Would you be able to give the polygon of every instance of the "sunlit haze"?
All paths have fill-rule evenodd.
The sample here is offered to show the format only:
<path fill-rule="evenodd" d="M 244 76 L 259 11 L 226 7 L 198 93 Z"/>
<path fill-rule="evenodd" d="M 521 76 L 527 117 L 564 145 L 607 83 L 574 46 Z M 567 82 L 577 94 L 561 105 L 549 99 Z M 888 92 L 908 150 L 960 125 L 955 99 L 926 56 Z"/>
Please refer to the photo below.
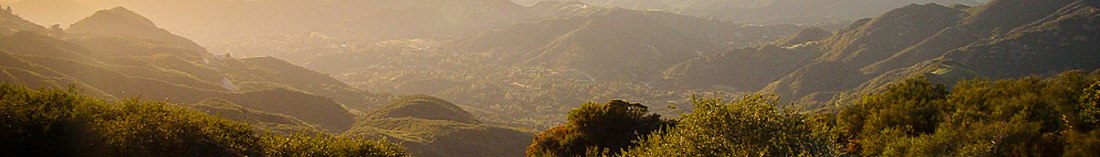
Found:
<path fill-rule="evenodd" d="M 1098 156 L 1100 146 L 1100 0 L 282 0 L 0 0 L 0 141 L 0 156 L 583 156 Z"/>

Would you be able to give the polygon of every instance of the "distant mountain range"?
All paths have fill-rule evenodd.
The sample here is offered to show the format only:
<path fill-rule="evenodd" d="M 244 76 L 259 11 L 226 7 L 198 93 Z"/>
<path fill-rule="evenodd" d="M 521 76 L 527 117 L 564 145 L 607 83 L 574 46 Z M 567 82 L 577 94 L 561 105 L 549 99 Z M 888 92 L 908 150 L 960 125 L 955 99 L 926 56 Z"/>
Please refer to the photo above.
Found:
<path fill-rule="evenodd" d="M 770 42 L 798 30 L 797 26 L 744 26 L 725 22 L 715 21 L 663 12 L 653 12 L 619 9 L 608 9 L 578 17 L 521 24 L 505 28 L 482 32 L 467 38 L 460 39 L 443 47 L 453 46 L 457 53 L 485 53 L 503 59 L 487 65 L 536 66 L 567 70 L 574 69 L 600 80 L 625 80 L 654 81 L 658 80 L 663 69 L 679 62 L 718 51 Z"/>
<path fill-rule="evenodd" d="M 7 5 L 19 8 L 14 12 L 30 17 L 31 21 L 65 25 L 72 23 L 96 9 L 105 9 L 117 6 L 124 6 L 149 17 L 162 26 L 205 43 L 236 39 L 237 36 L 250 35 L 262 35 L 317 32 L 335 36 L 365 40 L 375 40 L 430 37 L 443 37 L 483 28 L 516 23 L 533 15 L 529 10 L 508 0 L 474 0 L 452 1 L 430 0 L 391 0 L 371 1 L 349 0 L 316 1 L 312 0 L 248 1 L 212 0 L 188 1 L 182 0 L 116 0 L 112 1 L 50 0 L 25 0 Z"/>
<path fill-rule="evenodd" d="M 56 25 L 66 26 L 75 22 L 96 11 L 96 9 L 89 7 L 80 1 L 76 0 L 21 0 L 14 2 L 0 2 L 3 6 L 11 6 L 18 9 L 13 9 L 14 12 L 22 16 L 26 19 L 33 22 L 49 26 Z"/>
<path fill-rule="evenodd" d="M 8 4 L 17 8 L 15 12 L 39 23 L 69 25 L 98 9 L 106 9 L 116 6 L 124 6 L 148 16 L 163 27 L 191 38 L 203 44 L 212 44 L 242 40 L 241 36 L 274 35 L 301 33 L 319 33 L 329 36 L 370 41 L 415 38 L 446 39 L 461 38 L 467 33 L 506 27 L 525 22 L 535 22 L 548 19 L 569 17 L 584 14 L 571 14 L 557 10 L 547 10 L 545 6 L 563 4 L 559 3 L 537 4 L 546 1 L 474 0 L 451 1 L 431 0 L 329 0 L 325 1 L 301 0 L 257 1 L 202 0 L 198 1 L 170 0 L 115 0 L 111 1 L 59 0 L 24 0 Z M 708 19 L 712 18 L 735 23 L 770 24 L 809 24 L 853 20 L 871 16 L 912 3 L 981 4 L 982 0 L 907 0 L 903 1 L 849 0 L 687 0 L 580 0 L 593 8 L 616 7 L 638 10 L 658 10 Z"/>
<path fill-rule="evenodd" d="M 580 2 L 598 6 L 617 7 L 640 10 L 659 10 L 707 18 L 713 18 L 740 23 L 775 24 L 807 24 L 821 22 L 846 21 L 869 17 L 900 7 L 910 4 L 938 3 L 948 5 L 952 4 L 977 5 L 983 4 L 987 0 L 891 0 L 887 1 L 879 0 L 580 0 Z M 521 4 L 534 4 L 538 2 L 548 0 L 512 0 Z"/>
<path fill-rule="evenodd" d="M 1077 69 L 1092 70 L 1100 67 L 1095 61 L 1098 53 L 1096 23 L 1089 20 L 1098 18 L 1098 4 L 1092 1 L 1065 0 L 1053 1 L 997 0 L 976 7 L 945 6 L 936 4 L 911 5 L 891 11 L 877 17 L 858 21 L 829 37 L 792 47 L 751 49 L 739 51 L 733 51 L 684 64 L 689 65 L 735 65 L 725 66 L 693 66 L 698 68 L 674 68 L 668 71 L 676 75 L 682 71 L 706 71 L 715 72 L 724 77 L 696 78 L 696 81 L 711 81 L 702 84 L 726 85 L 741 89 L 756 89 L 762 81 L 751 81 L 747 85 L 744 80 L 762 80 L 748 74 L 785 75 L 764 87 L 760 91 L 779 93 L 788 101 L 822 102 L 831 100 L 846 93 L 858 93 L 874 91 L 892 82 L 915 76 L 924 76 L 943 83 L 950 83 L 959 80 L 979 77 L 997 79 L 1015 78 L 1032 75 L 1049 76 L 1065 70 Z M 817 55 L 811 60 L 788 61 L 775 68 L 757 68 L 753 70 L 727 70 L 731 66 L 750 66 L 740 64 L 770 58 L 799 58 L 794 54 Z M 681 75 L 689 78 L 707 75 Z M 791 72 L 790 66 L 800 67 Z"/>

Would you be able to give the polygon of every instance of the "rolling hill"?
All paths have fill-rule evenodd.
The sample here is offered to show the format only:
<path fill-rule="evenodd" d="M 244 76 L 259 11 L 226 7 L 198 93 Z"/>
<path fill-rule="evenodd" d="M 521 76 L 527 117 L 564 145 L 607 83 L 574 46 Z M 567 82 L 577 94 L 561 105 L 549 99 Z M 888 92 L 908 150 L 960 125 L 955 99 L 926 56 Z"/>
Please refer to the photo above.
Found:
<path fill-rule="evenodd" d="M 416 156 L 523 156 L 525 147 L 533 137 L 532 133 L 511 128 L 492 125 L 482 123 L 464 110 L 453 104 L 442 99 L 421 95 L 402 97 L 393 104 L 376 110 L 368 111 L 351 130 L 345 132 L 343 136 L 360 137 L 385 137 L 395 143 L 400 143 L 409 150 L 410 154 Z"/>
<path fill-rule="evenodd" d="M 74 34 L 88 34 L 100 36 L 121 36 L 139 39 L 150 40 L 172 46 L 201 51 L 205 51 L 202 47 L 190 40 L 183 37 L 172 34 L 172 33 L 158 27 L 150 20 L 138 14 L 123 7 L 116 7 L 111 9 L 98 11 L 90 16 L 71 25 L 67 28 L 66 32 Z"/>

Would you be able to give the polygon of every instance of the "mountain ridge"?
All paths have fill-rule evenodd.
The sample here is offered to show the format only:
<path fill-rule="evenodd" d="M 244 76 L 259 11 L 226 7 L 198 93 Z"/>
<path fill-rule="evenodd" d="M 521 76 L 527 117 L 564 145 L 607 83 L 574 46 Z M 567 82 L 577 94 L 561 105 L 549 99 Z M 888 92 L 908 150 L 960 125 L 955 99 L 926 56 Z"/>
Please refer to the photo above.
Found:
<path fill-rule="evenodd" d="M 164 29 L 160 28 L 149 19 L 132 11 L 123 7 L 116 7 L 106 10 L 98 11 L 92 15 L 69 26 L 67 32 L 75 34 L 91 34 L 107 36 L 115 35 L 132 37 L 163 42 L 169 45 L 177 46 L 183 48 L 202 51 L 206 50 L 192 41 L 183 37 L 173 34 Z"/>

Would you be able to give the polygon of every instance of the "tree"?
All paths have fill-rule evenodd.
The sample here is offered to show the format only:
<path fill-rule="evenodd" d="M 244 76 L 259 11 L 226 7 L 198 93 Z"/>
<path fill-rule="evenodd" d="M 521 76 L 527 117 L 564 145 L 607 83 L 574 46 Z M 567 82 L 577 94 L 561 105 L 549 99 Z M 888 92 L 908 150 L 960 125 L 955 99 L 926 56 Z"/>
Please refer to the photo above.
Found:
<path fill-rule="evenodd" d="M 852 151 L 860 151 L 857 149 L 873 149 L 866 152 L 880 152 L 885 145 L 883 136 L 887 135 L 883 133 L 894 133 L 906 136 L 915 136 L 934 132 L 937 126 L 942 120 L 944 113 L 950 106 L 946 103 L 948 92 L 945 85 L 933 84 L 922 78 L 909 79 L 889 86 L 884 92 L 878 94 L 865 96 L 851 105 L 843 108 L 837 115 L 843 136 L 847 137 L 851 140 L 841 142 L 849 142 Z M 876 156 L 881 154 L 863 154 L 871 156 Z M 866 139 L 860 137 L 878 137 Z M 891 130 L 890 132 L 886 132 L 882 130 Z"/>
<path fill-rule="evenodd" d="M 1096 146 L 1100 146 L 1100 134 L 1095 129 L 1096 101 L 1100 77 L 1097 73 L 1089 74 L 1078 71 L 1069 71 L 1047 79 L 1031 77 L 1014 80 L 991 81 L 978 79 L 958 82 L 950 92 L 940 85 L 932 85 L 921 79 L 908 80 L 888 87 L 883 93 L 866 96 L 844 108 L 837 117 L 837 123 L 846 136 L 840 141 L 849 141 L 849 153 L 870 156 L 1087 156 L 1095 154 Z"/>
<path fill-rule="evenodd" d="M 777 97 L 766 95 L 751 95 L 727 104 L 718 99 L 693 99 L 694 111 L 680 118 L 678 124 L 666 132 L 656 133 L 645 139 L 640 145 L 625 152 L 623 156 L 803 156 L 829 156 L 834 154 L 833 147 L 828 135 L 817 131 L 807 116 L 794 110 L 778 108 Z"/>
<path fill-rule="evenodd" d="M 526 150 L 528 156 L 566 156 L 615 155 L 620 151 L 635 145 L 634 141 L 664 127 L 674 125 L 674 122 L 661 120 L 659 115 L 648 113 L 648 108 L 640 104 L 627 102 L 620 100 L 614 100 L 603 104 L 587 103 L 569 113 L 567 123 L 552 128 L 538 134 L 531 145 Z"/>

